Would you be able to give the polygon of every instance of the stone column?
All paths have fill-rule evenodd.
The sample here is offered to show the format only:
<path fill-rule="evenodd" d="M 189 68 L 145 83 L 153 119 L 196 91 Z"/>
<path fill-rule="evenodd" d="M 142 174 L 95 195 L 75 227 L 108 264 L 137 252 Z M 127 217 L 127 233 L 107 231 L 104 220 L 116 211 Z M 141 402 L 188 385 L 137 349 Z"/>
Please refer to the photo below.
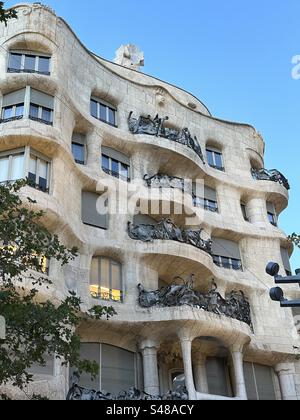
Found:
<path fill-rule="evenodd" d="M 150 395 L 155 396 L 160 395 L 160 391 L 158 370 L 158 366 L 157 353 L 159 345 L 156 341 L 149 340 L 145 340 L 140 344 L 140 348 L 142 352 L 143 358 L 144 380 L 144 391 Z"/>
<path fill-rule="evenodd" d="M 195 383 L 197 392 L 205 394 L 209 394 L 209 390 L 207 378 L 206 365 L 206 361 L 207 357 L 204 353 L 199 353 L 195 355 L 194 369 L 195 381 Z"/>
<path fill-rule="evenodd" d="M 283 364 L 278 364 L 275 368 L 275 372 L 277 373 L 279 380 L 282 397 L 283 400 L 298 400 L 297 395 L 296 387 L 294 379 L 295 370 L 295 366 L 293 364 L 285 363 L 281 363 Z"/>
<path fill-rule="evenodd" d="M 269 225 L 265 224 L 267 223 L 266 202 L 265 198 L 256 198 L 258 197 L 250 199 L 247 203 L 247 215 L 249 219 L 250 223 L 251 223 L 259 227 L 264 227 L 264 228 Z"/>
<path fill-rule="evenodd" d="M 181 334 L 179 334 L 180 341 L 181 345 L 182 353 L 184 368 L 186 386 L 189 396 L 190 401 L 191 400 L 195 400 L 197 399 L 195 387 L 193 374 L 192 357 L 192 342 L 193 340 L 189 337 L 185 335 Z"/>
<path fill-rule="evenodd" d="M 235 378 L 235 389 L 236 397 L 243 400 L 247 400 L 247 394 L 245 380 L 244 374 L 243 353 L 241 349 L 237 349 L 233 348 L 231 352 L 233 363 L 234 372 Z"/>

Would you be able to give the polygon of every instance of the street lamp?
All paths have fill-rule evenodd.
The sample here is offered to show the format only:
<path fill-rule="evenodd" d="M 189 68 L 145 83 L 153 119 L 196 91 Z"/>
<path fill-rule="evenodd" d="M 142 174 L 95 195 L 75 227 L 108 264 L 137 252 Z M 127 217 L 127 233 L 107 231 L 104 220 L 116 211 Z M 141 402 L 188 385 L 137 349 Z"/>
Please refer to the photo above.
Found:
<path fill-rule="evenodd" d="M 284 277 L 279 275 L 280 268 L 277 263 L 269 262 L 266 268 L 267 275 L 268 274 L 275 279 L 275 284 L 297 284 L 298 282 L 300 288 L 300 269 L 296 270 L 296 276 L 288 276 Z M 300 300 L 292 300 L 290 301 L 284 298 L 284 294 L 283 290 L 279 287 L 275 287 L 270 290 L 270 297 L 273 301 L 280 302 L 282 308 L 291 308 L 300 307 Z"/>

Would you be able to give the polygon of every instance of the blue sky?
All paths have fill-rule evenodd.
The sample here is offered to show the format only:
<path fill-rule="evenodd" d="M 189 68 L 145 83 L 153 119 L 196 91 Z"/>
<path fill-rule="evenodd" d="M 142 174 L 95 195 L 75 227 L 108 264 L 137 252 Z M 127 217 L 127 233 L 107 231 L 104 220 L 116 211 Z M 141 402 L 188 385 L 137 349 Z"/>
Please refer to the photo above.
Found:
<path fill-rule="evenodd" d="M 113 59 L 116 48 L 125 43 L 135 43 L 145 52 L 146 64 L 144 71 L 189 90 L 201 99 L 209 108 L 213 115 L 221 118 L 253 124 L 263 135 L 266 142 L 266 168 L 279 168 L 289 179 L 292 187 L 290 206 L 280 217 L 280 225 L 287 233 L 300 232 L 300 222 L 298 218 L 300 165 L 299 148 L 300 119 L 299 114 L 300 92 L 300 81 L 292 78 L 292 57 L 300 54 L 300 0 L 287 0 L 283 2 L 268 0 L 243 1 L 239 0 L 152 0 L 148 2 L 139 0 L 85 0 L 43 0 L 68 22 L 87 48 L 105 58 Z M 296 251 L 292 259 L 294 268 L 300 266 L 300 252 Z M 6 6 L 14 5 L 16 1 L 5 1 Z"/>

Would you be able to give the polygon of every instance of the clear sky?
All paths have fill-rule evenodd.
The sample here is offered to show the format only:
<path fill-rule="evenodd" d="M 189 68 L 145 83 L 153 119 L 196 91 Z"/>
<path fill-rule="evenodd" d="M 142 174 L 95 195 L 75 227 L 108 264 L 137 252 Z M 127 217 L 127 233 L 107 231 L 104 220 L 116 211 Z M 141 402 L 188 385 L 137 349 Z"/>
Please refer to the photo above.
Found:
<path fill-rule="evenodd" d="M 149 1 L 135 0 L 43 0 L 48 5 L 67 21 L 88 49 L 107 59 L 113 59 L 117 48 L 122 44 L 135 43 L 144 51 L 146 61 L 145 72 L 182 87 L 193 93 L 207 105 L 214 116 L 226 119 L 253 124 L 262 134 L 266 142 L 266 168 L 279 168 L 289 179 L 292 187 L 290 205 L 280 218 L 280 225 L 287 233 L 300 232 L 300 222 L 298 218 L 300 166 L 299 148 L 300 122 L 300 81 L 292 78 L 292 57 L 300 54 L 300 0 L 254 0 L 250 1 L 232 0 L 153 0 Z M 294 268 L 300 267 L 300 252 L 296 251 L 292 259 Z M 18 1 L 5 1 L 6 7 L 14 5 Z"/>

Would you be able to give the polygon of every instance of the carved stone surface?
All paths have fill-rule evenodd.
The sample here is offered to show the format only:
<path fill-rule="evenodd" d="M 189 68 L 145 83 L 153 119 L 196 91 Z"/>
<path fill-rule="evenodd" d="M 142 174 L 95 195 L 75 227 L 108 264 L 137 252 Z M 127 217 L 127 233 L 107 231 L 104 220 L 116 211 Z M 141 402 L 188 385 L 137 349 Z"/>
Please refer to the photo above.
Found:
<path fill-rule="evenodd" d="M 118 394 L 118 396 L 114 396 L 111 394 L 99 391 L 90 390 L 80 387 L 75 383 L 70 390 L 67 396 L 67 401 L 102 401 L 106 400 L 125 401 L 160 400 L 170 400 L 187 401 L 189 398 L 188 393 L 185 387 L 179 387 L 176 391 L 172 391 L 162 396 L 152 396 L 136 389 L 132 387 L 129 391 L 125 391 Z"/>
<path fill-rule="evenodd" d="M 182 144 L 194 150 L 203 162 L 205 165 L 204 157 L 199 143 L 196 136 L 193 138 L 188 128 L 185 128 L 180 131 L 175 129 L 165 127 L 165 122 L 169 120 L 168 116 L 164 118 L 159 118 L 158 114 L 153 120 L 150 115 L 149 117 L 140 116 L 138 119 L 133 117 L 133 111 L 129 115 L 128 120 L 129 130 L 134 134 L 144 134 L 159 137 L 165 138 L 172 141 Z"/>
<path fill-rule="evenodd" d="M 155 225 L 144 225 L 146 224 L 135 225 L 129 221 L 128 226 L 128 233 L 131 239 L 138 240 L 145 242 L 152 242 L 155 240 L 171 240 L 192 245 L 193 246 L 210 254 L 212 253 L 212 240 L 204 240 L 201 236 L 203 229 L 195 230 L 189 229 L 183 230 L 177 226 L 169 219 L 164 219 Z"/>
<path fill-rule="evenodd" d="M 233 291 L 224 299 L 217 291 L 217 286 L 214 282 L 211 289 L 208 293 L 203 293 L 195 290 L 194 286 L 193 275 L 190 281 L 183 281 L 183 284 L 178 284 L 174 283 L 168 286 L 155 291 L 147 291 L 141 284 L 138 286 L 139 292 L 139 303 L 142 308 L 160 307 L 178 307 L 186 305 L 200 308 L 206 311 L 232 318 L 240 321 L 252 326 L 250 304 L 242 291 L 239 292 Z"/>
<path fill-rule="evenodd" d="M 115 63 L 125 67 L 130 68 L 136 70 L 140 70 L 140 67 L 143 67 L 145 62 L 144 58 L 144 54 L 137 46 L 132 44 L 127 44 L 129 45 L 122 45 L 116 52 L 116 56 L 114 60 Z"/>
<path fill-rule="evenodd" d="M 162 174 L 157 174 L 151 177 L 147 175 L 144 176 L 144 180 L 145 180 L 148 187 L 153 188 L 178 189 L 193 196 L 194 199 L 195 195 L 193 193 L 193 185 L 191 181 L 189 182 L 181 178 L 171 176 Z"/>
<path fill-rule="evenodd" d="M 254 179 L 259 180 L 264 180 L 268 181 L 277 182 L 284 186 L 287 190 L 291 190 L 290 189 L 289 181 L 284 177 L 284 175 L 277 170 L 275 169 L 270 170 L 264 169 L 259 170 L 257 169 L 252 169 L 252 175 Z"/>

